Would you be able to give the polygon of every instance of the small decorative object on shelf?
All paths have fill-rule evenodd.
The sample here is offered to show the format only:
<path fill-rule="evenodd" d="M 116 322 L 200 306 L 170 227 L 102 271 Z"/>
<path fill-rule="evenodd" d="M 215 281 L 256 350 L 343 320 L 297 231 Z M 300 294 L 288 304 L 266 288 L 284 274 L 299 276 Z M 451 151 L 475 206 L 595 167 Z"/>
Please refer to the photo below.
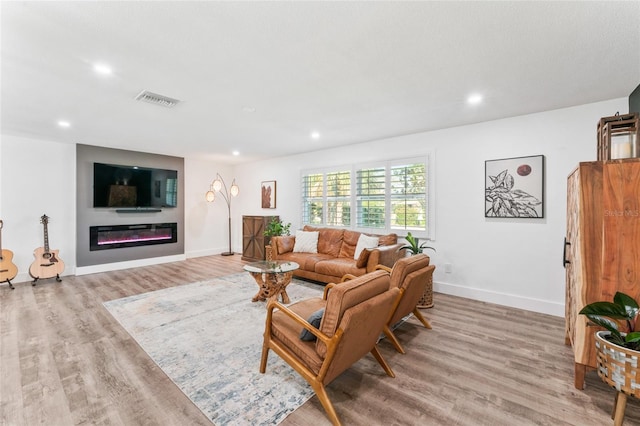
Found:
<path fill-rule="evenodd" d="M 640 117 L 638 113 L 625 114 L 621 115 L 617 112 L 614 116 L 601 118 L 597 127 L 597 151 L 599 161 L 632 158 L 636 158 L 640 157 L 640 148 L 638 145 L 640 142 Z"/>

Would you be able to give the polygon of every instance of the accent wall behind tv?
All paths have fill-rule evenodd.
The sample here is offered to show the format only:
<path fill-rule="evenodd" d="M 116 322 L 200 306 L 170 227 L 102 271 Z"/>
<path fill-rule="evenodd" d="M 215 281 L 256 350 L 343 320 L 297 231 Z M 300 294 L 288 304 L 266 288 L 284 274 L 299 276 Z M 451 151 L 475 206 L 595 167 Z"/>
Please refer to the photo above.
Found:
<path fill-rule="evenodd" d="M 77 210 L 77 229 L 76 233 L 77 261 L 77 268 L 135 260 L 184 255 L 184 158 L 178 157 L 78 144 L 76 148 Z M 133 212 L 127 209 L 105 208 L 93 208 L 94 188 L 94 163 L 138 166 L 144 168 L 173 170 L 177 171 L 177 184 L 176 188 L 177 206 L 157 209 L 150 211 Z M 158 224 L 161 223 L 177 223 L 177 241 L 173 243 L 118 248 L 109 250 L 90 251 L 90 228 L 98 226 L 149 224 Z"/>

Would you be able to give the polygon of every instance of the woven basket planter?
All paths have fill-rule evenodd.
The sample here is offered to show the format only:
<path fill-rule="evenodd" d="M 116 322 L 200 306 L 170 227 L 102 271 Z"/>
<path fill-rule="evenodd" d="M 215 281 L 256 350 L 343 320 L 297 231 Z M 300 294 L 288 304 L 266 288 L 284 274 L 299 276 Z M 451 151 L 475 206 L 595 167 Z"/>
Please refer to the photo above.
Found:
<path fill-rule="evenodd" d="M 423 294 L 418 302 L 417 307 L 422 309 L 434 307 L 433 298 L 433 277 L 431 276 L 428 281 Z"/>
<path fill-rule="evenodd" d="M 597 373 L 602 380 L 609 385 L 617 390 L 613 416 L 614 420 L 614 425 L 622 425 L 627 396 L 640 397 L 640 368 L 638 368 L 640 356 L 640 352 L 625 348 L 614 344 L 610 342 L 604 337 L 610 333 L 607 331 L 598 331 L 595 336 L 596 353 L 597 363 Z"/>

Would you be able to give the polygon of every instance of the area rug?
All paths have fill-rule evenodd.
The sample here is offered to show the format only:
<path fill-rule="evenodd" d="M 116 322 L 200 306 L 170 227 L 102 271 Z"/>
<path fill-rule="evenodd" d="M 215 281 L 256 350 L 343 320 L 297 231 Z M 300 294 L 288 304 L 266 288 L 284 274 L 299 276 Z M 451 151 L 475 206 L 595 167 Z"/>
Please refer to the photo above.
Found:
<path fill-rule="evenodd" d="M 289 366 L 271 351 L 265 375 L 259 372 L 259 367 L 266 313 L 265 302 L 250 302 L 259 288 L 249 273 L 240 273 L 213 280 L 164 289 L 116 300 L 105 302 L 104 306 L 168 376 L 215 425 L 273 425 L 279 422 L 314 395 L 311 387 Z M 298 300 L 321 295 L 323 287 L 294 279 L 286 289 L 292 303 Z"/>

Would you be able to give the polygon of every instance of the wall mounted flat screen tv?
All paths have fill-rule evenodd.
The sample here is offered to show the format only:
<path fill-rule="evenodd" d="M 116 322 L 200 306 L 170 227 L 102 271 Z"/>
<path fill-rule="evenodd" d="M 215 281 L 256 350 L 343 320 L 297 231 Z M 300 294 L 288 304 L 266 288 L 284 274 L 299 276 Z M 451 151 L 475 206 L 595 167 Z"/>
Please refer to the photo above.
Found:
<path fill-rule="evenodd" d="M 173 170 L 109 164 L 94 163 L 93 208 L 150 208 L 177 207 L 177 171 Z"/>

